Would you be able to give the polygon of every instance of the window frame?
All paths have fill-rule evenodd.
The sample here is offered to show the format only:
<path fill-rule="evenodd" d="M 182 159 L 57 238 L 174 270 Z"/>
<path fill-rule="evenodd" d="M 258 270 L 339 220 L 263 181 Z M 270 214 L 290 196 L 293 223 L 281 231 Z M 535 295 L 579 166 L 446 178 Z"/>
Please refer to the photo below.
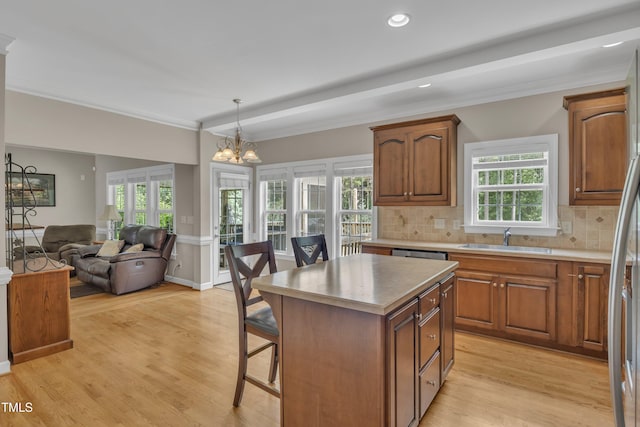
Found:
<path fill-rule="evenodd" d="M 489 233 L 502 234 L 507 227 L 511 228 L 510 233 L 520 235 L 555 236 L 558 231 L 558 134 L 548 134 L 535 136 L 478 142 L 464 144 L 464 233 Z M 543 193 L 543 199 L 542 210 L 543 220 L 539 225 L 530 222 L 508 221 L 491 221 L 491 223 L 477 220 L 476 212 L 478 211 L 477 198 L 478 189 L 474 180 L 475 175 L 474 171 L 473 158 L 484 156 L 531 153 L 534 152 L 548 152 L 545 166 L 545 182 L 537 187 L 542 187 Z M 526 189 L 527 184 L 515 188 Z"/>
<path fill-rule="evenodd" d="M 297 236 L 299 218 L 302 211 L 298 209 L 300 196 L 297 191 L 298 181 L 301 177 L 318 176 L 325 176 L 325 238 L 332 258 L 340 255 L 339 216 L 340 206 L 340 196 L 336 179 L 342 177 L 333 173 L 336 168 L 349 166 L 358 168 L 368 164 L 372 171 L 373 159 L 373 154 L 358 155 L 305 161 L 299 161 L 265 165 L 261 165 L 256 168 L 256 179 L 258 190 L 256 196 L 258 209 L 256 213 L 258 227 L 257 234 L 259 240 L 266 240 L 267 236 L 266 219 L 266 182 L 278 178 L 285 180 L 287 184 L 286 198 L 287 198 L 286 208 L 284 212 L 286 216 L 286 251 L 274 251 L 278 257 L 293 260 L 293 251 L 290 243 L 291 237 Z M 376 237 L 376 207 L 372 206 L 372 239 Z"/>
<path fill-rule="evenodd" d="M 116 186 L 124 184 L 124 210 L 118 210 L 123 213 L 123 224 L 136 224 L 136 213 L 144 213 L 146 217 L 145 224 L 160 227 L 160 213 L 171 213 L 173 217 L 172 229 L 168 232 L 176 233 L 176 200 L 175 167 L 174 163 L 156 166 L 118 171 L 107 172 L 106 176 L 107 198 L 107 204 L 115 204 L 116 198 Z M 172 210 L 160 209 L 159 203 L 160 199 L 159 190 L 161 181 L 170 181 L 172 190 Z M 137 209 L 135 202 L 136 198 L 135 186 L 142 183 L 146 185 L 146 205 L 144 209 Z"/>

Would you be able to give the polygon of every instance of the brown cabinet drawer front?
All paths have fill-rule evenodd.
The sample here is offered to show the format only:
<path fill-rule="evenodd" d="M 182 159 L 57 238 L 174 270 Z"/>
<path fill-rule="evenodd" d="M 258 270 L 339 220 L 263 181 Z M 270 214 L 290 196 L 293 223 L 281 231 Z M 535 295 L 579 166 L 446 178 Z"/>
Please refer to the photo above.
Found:
<path fill-rule="evenodd" d="M 499 256 L 471 256 L 454 254 L 450 254 L 450 260 L 459 262 L 459 270 L 465 270 L 489 272 L 493 274 L 512 274 L 548 278 L 557 278 L 557 262 L 540 260 L 524 260 L 516 258 L 510 258 Z"/>
<path fill-rule="evenodd" d="M 440 302 L 440 289 L 438 284 L 419 296 L 419 308 L 420 314 L 424 317 L 434 308 L 438 306 Z"/>
<path fill-rule="evenodd" d="M 392 248 L 378 247 L 374 246 L 362 245 L 362 253 L 368 254 L 372 254 L 385 255 L 390 256 L 392 252 Z"/>
<path fill-rule="evenodd" d="M 419 380 L 420 382 L 420 418 L 424 415 L 433 400 L 439 389 L 440 383 L 440 355 L 438 351 L 425 369 L 421 371 Z"/>
<path fill-rule="evenodd" d="M 420 367 L 424 366 L 438 349 L 440 342 L 440 310 L 438 309 L 431 313 L 427 318 L 423 318 L 419 326 L 420 330 L 419 336 L 420 342 L 420 354 L 419 352 Z"/>

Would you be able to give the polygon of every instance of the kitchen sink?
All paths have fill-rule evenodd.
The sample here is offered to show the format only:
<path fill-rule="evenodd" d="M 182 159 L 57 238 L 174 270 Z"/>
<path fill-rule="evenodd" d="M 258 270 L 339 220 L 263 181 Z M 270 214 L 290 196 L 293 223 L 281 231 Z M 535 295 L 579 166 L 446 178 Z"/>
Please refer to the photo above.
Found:
<path fill-rule="evenodd" d="M 519 252 L 529 252 L 550 254 L 552 252 L 551 248 L 540 247 L 520 246 L 510 246 L 498 245 L 475 243 L 468 243 L 460 246 L 461 248 L 478 249 L 483 249 L 496 251 Z"/>

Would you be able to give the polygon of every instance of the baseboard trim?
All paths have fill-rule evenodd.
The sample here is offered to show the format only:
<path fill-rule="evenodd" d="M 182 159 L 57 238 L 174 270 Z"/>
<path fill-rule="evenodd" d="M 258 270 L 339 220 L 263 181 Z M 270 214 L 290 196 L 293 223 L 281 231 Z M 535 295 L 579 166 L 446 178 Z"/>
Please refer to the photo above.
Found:
<path fill-rule="evenodd" d="M 9 361 L 3 361 L 1 362 L 0 363 L 0 375 L 2 375 L 10 373 L 11 371 L 10 367 L 11 365 Z"/>
<path fill-rule="evenodd" d="M 170 282 L 189 287 L 193 289 L 203 291 L 201 290 L 211 289 L 213 286 L 211 282 L 208 282 L 199 284 L 195 282 L 185 279 L 177 277 L 166 275 L 165 280 Z"/>

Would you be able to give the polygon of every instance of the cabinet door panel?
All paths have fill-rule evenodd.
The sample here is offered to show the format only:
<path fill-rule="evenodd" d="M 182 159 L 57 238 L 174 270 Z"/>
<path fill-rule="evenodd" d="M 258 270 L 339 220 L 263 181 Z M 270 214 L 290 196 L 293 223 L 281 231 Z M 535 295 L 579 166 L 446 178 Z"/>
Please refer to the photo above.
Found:
<path fill-rule="evenodd" d="M 626 154 L 626 147 L 622 144 L 611 144 L 612 139 L 623 139 L 627 138 L 623 133 L 627 124 L 623 105 L 620 111 L 612 112 L 610 108 L 602 108 L 594 111 L 588 110 L 576 113 L 576 120 L 580 128 L 578 129 L 579 141 L 582 151 L 582 164 L 580 168 L 581 192 L 585 194 L 619 191 L 624 187 L 624 173 L 619 172 L 625 170 Z M 602 162 L 605 158 L 615 163 L 620 169 L 612 169 L 610 163 Z"/>
<path fill-rule="evenodd" d="M 446 130 L 434 129 L 427 133 L 411 134 L 412 144 L 412 161 L 409 178 L 410 182 L 410 189 L 412 193 L 410 198 L 418 200 L 423 198 L 432 199 L 446 198 L 446 175 L 448 171 L 442 169 L 447 167 L 447 149 L 446 138 L 443 138 L 443 133 L 446 137 Z M 436 159 L 441 159 L 438 161 L 433 161 Z"/>
<path fill-rule="evenodd" d="M 389 318 L 387 327 L 388 333 L 389 362 L 388 369 L 389 375 L 388 380 L 390 397 L 389 404 L 390 424 L 394 426 L 405 426 L 416 425 L 418 421 L 418 364 L 416 347 L 417 339 L 417 326 L 418 304 L 417 299 Z"/>
<path fill-rule="evenodd" d="M 576 283 L 576 293 L 577 321 L 576 329 L 578 346 L 598 351 L 606 350 L 607 335 L 606 331 L 607 327 L 608 277 L 610 272 L 607 265 L 577 265 L 574 276 Z"/>
<path fill-rule="evenodd" d="M 455 285 L 456 281 L 456 277 L 452 277 L 441 285 L 442 292 L 441 301 L 441 322 L 442 326 L 441 335 L 441 383 L 444 383 L 449 372 L 453 366 L 455 354 L 454 333 L 454 319 Z"/>
<path fill-rule="evenodd" d="M 406 200 L 406 196 L 408 184 L 407 180 L 408 174 L 406 161 L 408 154 L 408 144 L 405 138 L 405 134 L 401 132 L 386 131 L 377 133 L 375 137 L 374 150 L 374 194 L 375 198 L 374 202 L 401 202 Z"/>
<path fill-rule="evenodd" d="M 548 280 L 539 280 L 517 277 L 503 277 L 500 282 L 501 296 L 503 300 L 504 314 L 501 320 L 505 331 L 512 334 L 551 340 L 555 340 L 556 330 L 556 282 Z"/>
<path fill-rule="evenodd" d="M 456 326 L 471 326 L 486 329 L 497 329 L 498 325 L 497 318 L 497 289 L 494 285 L 493 276 L 463 271 L 458 271 L 456 299 Z"/>

